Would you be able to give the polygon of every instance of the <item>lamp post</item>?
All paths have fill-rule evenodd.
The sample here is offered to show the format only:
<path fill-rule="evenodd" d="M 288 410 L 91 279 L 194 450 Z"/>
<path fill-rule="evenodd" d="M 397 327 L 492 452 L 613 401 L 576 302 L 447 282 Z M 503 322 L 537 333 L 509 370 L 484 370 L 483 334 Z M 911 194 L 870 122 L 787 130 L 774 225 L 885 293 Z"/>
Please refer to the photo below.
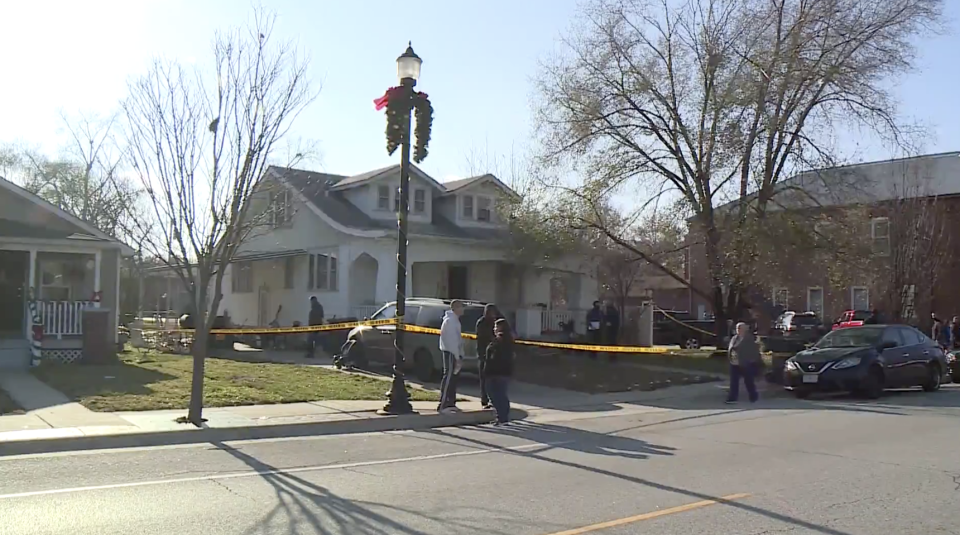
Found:
<path fill-rule="evenodd" d="M 397 277 L 396 315 L 398 323 L 395 329 L 395 350 L 391 390 L 388 395 L 388 401 L 380 412 L 384 414 L 408 414 L 414 412 L 406 388 L 403 370 L 405 361 L 404 350 L 404 331 L 402 327 L 405 310 L 407 263 L 407 219 L 409 208 L 409 178 L 411 134 L 414 88 L 419 77 L 422 60 L 414 52 L 411 43 L 403 54 L 397 58 L 397 69 L 402 91 L 401 153 L 398 224 Z"/>

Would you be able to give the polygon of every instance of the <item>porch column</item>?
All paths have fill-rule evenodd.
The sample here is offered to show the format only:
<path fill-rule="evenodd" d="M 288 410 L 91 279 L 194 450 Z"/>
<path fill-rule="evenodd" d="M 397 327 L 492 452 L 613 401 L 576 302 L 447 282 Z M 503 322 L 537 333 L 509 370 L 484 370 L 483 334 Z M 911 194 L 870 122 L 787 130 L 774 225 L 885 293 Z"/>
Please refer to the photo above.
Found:
<path fill-rule="evenodd" d="M 101 275 L 102 253 L 99 249 L 95 252 L 94 265 L 94 291 L 95 295 L 99 295 L 101 291 Z M 93 305 L 97 308 L 101 307 L 100 306 L 99 301 Z"/>
<path fill-rule="evenodd" d="M 29 302 L 39 300 L 39 294 L 36 282 L 37 252 L 36 247 L 29 249 L 29 265 L 28 269 L 27 290 L 27 321 L 24 322 L 25 326 L 25 335 L 28 340 L 32 340 L 32 332 L 33 318 L 30 309 Z"/>

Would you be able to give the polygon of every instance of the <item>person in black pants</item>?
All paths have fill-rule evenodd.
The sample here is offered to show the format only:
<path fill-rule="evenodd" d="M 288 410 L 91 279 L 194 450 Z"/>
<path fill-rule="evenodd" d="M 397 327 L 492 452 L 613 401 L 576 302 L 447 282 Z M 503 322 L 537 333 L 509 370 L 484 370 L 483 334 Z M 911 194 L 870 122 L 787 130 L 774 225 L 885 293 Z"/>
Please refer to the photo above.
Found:
<path fill-rule="evenodd" d="M 586 327 L 588 335 L 588 342 L 593 345 L 599 345 L 602 343 L 603 323 L 603 313 L 600 301 L 593 301 L 593 307 L 587 312 L 586 319 Z M 592 360 L 597 358 L 596 352 L 590 352 L 589 356 Z"/>
<path fill-rule="evenodd" d="M 495 337 L 487 348 L 485 377 L 486 389 L 497 415 L 494 425 L 500 426 L 509 422 L 510 405 L 508 389 L 513 370 L 514 350 L 514 342 L 510 326 L 506 319 L 497 319 L 494 326 Z"/>
<path fill-rule="evenodd" d="M 315 296 L 310 297 L 310 310 L 308 320 L 308 324 L 311 326 L 316 326 L 324 324 L 324 311 L 323 307 Z M 319 341 L 320 333 L 319 331 L 314 331 L 309 333 L 307 358 L 315 358 L 315 348 Z"/>
<path fill-rule="evenodd" d="M 616 346 L 618 342 L 619 331 L 620 327 L 620 311 L 609 301 L 607 301 L 605 310 L 603 315 L 604 325 L 604 344 L 612 346 Z M 616 353 L 608 353 L 609 361 L 615 361 L 617 357 Z"/>
<path fill-rule="evenodd" d="M 502 317 L 495 304 L 487 304 L 484 308 L 484 314 L 476 323 L 478 367 L 480 383 L 480 395 L 482 406 L 486 409 L 491 408 L 490 400 L 486 388 L 484 371 L 485 373 L 486 350 L 488 346 L 494 339 L 494 325 L 496 321 Z"/>

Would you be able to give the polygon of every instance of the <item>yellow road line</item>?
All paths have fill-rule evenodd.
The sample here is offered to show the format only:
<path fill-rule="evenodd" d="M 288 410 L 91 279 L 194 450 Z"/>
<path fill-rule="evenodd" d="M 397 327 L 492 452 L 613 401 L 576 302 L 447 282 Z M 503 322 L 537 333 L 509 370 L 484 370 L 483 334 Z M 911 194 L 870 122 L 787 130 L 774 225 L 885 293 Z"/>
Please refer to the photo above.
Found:
<path fill-rule="evenodd" d="M 746 498 L 751 495 L 744 493 L 722 496 L 721 498 L 714 500 L 705 500 L 675 507 L 629 517 L 605 522 L 565 531 L 548 534 L 549 535 L 580 535 L 642 521 L 701 508 L 725 502 Z"/>

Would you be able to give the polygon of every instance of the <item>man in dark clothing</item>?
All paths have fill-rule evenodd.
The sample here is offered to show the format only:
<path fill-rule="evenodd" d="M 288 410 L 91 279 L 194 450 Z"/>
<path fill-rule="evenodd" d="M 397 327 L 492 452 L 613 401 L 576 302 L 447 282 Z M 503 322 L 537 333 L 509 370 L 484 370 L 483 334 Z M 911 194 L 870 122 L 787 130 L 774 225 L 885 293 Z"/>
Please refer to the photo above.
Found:
<path fill-rule="evenodd" d="M 502 317 L 495 304 L 487 304 L 484 308 L 484 315 L 476 322 L 478 367 L 480 383 L 480 397 L 483 408 L 490 408 L 491 406 L 485 383 L 485 376 L 486 352 L 488 345 L 494 340 L 494 326 L 496 321 Z"/>
<path fill-rule="evenodd" d="M 607 301 L 603 317 L 604 323 L 604 343 L 613 346 L 617 345 L 620 325 L 620 312 L 611 302 Z M 609 357 L 610 361 L 616 361 L 616 353 L 609 353 Z"/>
<path fill-rule="evenodd" d="M 323 307 L 315 296 L 310 297 L 310 309 L 308 319 L 309 326 L 313 326 L 322 325 L 324 322 L 324 311 Z M 309 333 L 308 342 L 308 349 L 307 358 L 315 358 L 315 348 L 319 340 L 320 331 L 314 331 Z"/>
<path fill-rule="evenodd" d="M 506 319 L 498 319 L 495 323 L 495 336 L 491 344 L 487 347 L 485 360 L 487 360 L 487 375 L 485 379 L 492 403 L 497 413 L 497 417 L 494 425 L 504 425 L 509 421 L 510 403 L 508 393 L 509 380 L 512 375 L 514 356 L 512 330 Z"/>
<path fill-rule="evenodd" d="M 589 344 L 600 345 L 602 342 L 602 336 L 603 314 L 600 307 L 600 301 L 594 301 L 592 309 L 587 312 L 586 319 L 586 325 L 588 337 Z M 597 356 L 595 352 L 591 352 L 589 355 L 591 359 L 596 359 Z"/>

